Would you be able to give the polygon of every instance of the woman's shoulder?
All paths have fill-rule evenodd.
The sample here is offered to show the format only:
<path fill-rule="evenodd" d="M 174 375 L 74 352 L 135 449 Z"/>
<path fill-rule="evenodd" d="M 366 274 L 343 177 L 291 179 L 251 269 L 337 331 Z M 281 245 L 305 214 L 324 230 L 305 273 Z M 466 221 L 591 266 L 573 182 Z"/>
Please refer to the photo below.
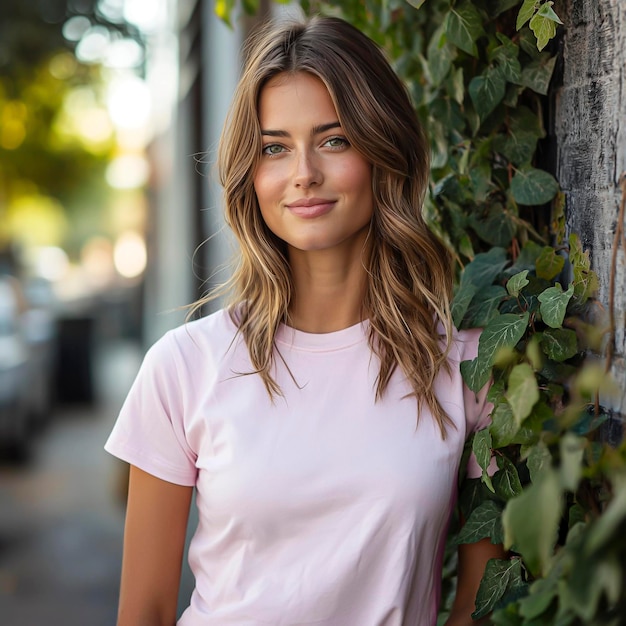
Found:
<path fill-rule="evenodd" d="M 201 355 L 205 358 L 212 356 L 219 358 L 218 355 L 225 354 L 233 344 L 237 333 L 237 328 L 227 309 L 222 309 L 198 319 L 186 322 L 168 331 L 149 348 L 147 356 L 152 360 L 162 361 L 191 360 Z"/>

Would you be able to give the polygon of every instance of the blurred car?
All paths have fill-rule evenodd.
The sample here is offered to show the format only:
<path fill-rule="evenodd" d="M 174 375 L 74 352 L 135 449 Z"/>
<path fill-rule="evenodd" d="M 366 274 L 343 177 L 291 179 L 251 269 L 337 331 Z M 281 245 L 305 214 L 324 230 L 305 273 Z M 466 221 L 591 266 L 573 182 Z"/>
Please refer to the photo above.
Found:
<path fill-rule="evenodd" d="M 0 451 L 15 458 L 22 458 L 27 456 L 36 428 L 42 424 L 51 409 L 51 360 L 50 356 L 53 334 L 52 326 L 45 313 L 29 306 L 19 283 L 14 277 L 0 275 Z"/>

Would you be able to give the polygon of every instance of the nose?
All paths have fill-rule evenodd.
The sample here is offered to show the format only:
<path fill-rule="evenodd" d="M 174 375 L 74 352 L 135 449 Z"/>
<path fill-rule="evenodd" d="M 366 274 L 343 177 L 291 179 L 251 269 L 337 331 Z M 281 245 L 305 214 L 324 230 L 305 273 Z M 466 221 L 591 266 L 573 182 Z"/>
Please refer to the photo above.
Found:
<path fill-rule="evenodd" d="M 321 169 L 317 159 L 315 155 L 308 151 L 302 151 L 296 157 L 294 167 L 294 175 L 293 182 L 296 187 L 306 189 L 312 186 L 321 184 L 323 177 Z"/>

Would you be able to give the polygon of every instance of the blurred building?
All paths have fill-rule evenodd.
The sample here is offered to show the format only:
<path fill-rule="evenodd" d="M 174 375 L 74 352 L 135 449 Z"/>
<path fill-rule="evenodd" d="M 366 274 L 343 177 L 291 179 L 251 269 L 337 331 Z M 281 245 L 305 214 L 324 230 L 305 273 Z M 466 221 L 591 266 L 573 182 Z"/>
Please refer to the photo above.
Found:
<path fill-rule="evenodd" d="M 215 14 L 215 0 L 169 0 L 168 28 L 152 42 L 153 52 L 147 68 L 147 80 L 153 89 L 156 104 L 163 99 L 161 76 L 175 76 L 175 92 L 169 100 L 169 109 L 161 113 L 170 119 L 148 147 L 153 173 L 149 190 L 151 213 L 148 229 L 149 262 L 146 275 L 145 316 L 145 343 L 150 345 L 167 330 L 183 321 L 187 312 L 181 307 L 194 301 L 211 286 L 227 278 L 225 267 L 234 251 L 228 230 L 224 228 L 221 191 L 216 178 L 215 159 L 219 138 L 240 72 L 240 46 L 255 23 L 274 11 L 286 10 L 262 1 L 259 14 L 253 17 L 234 14 L 231 28 Z"/>

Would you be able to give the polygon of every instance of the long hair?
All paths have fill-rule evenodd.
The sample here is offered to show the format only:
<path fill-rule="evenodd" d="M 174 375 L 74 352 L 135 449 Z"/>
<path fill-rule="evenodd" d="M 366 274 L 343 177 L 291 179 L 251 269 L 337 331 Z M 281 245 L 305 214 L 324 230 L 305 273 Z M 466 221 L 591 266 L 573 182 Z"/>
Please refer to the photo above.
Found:
<path fill-rule="evenodd" d="M 285 244 L 268 229 L 261 215 L 253 185 L 253 177 L 263 150 L 257 103 L 263 86 L 273 77 L 281 73 L 307 72 L 321 80 L 328 90 L 349 143 L 371 163 L 374 205 L 370 236 L 371 252 L 365 260 L 368 277 L 363 309 L 370 322 L 369 344 L 381 363 L 376 385 L 376 400 L 383 396 L 394 370 L 400 365 L 418 402 L 418 412 L 426 402 L 445 439 L 447 425 L 452 423 L 434 394 L 434 382 L 442 367 L 448 369 L 447 355 L 452 338 L 450 304 L 452 285 L 451 254 L 427 227 L 421 212 L 429 171 L 429 145 L 406 90 L 377 45 L 350 24 L 337 18 L 317 16 L 302 22 L 268 23 L 252 36 L 244 48 L 245 65 L 219 146 L 218 163 L 221 183 L 224 189 L 226 220 L 239 242 L 241 253 L 230 281 L 195 303 L 193 311 L 218 295 L 230 294 L 230 313 L 247 345 L 254 371 L 262 377 L 270 397 L 282 394 L 271 373 L 277 355 L 274 340 L 279 325 L 287 320 L 293 290 Z"/>

